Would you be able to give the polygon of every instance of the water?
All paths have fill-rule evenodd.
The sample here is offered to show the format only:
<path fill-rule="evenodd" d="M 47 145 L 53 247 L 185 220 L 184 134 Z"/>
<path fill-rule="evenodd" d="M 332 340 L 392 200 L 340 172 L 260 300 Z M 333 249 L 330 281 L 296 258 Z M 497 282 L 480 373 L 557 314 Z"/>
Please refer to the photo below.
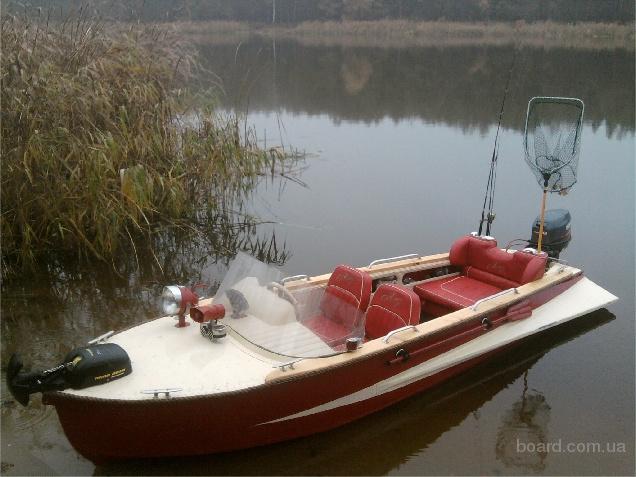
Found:
<path fill-rule="evenodd" d="M 540 204 L 540 190 L 523 160 L 522 131 L 527 99 L 538 94 L 582 97 L 586 106 L 578 182 L 568 196 L 549 195 L 547 207 L 571 210 L 573 241 L 562 256 L 621 299 L 616 303 L 557 332 L 534 341 L 439 388 L 333 432 L 268 447 L 216 456 L 136 462 L 97 468 L 76 454 L 67 442 L 53 411 L 40 405 L 38 397 L 27 410 L 18 406 L 2 391 L 2 472 L 8 475 L 33 474 L 423 474 L 628 474 L 634 471 L 634 54 L 622 51 L 521 49 L 517 54 L 502 125 L 493 233 L 502 245 L 515 238 L 527 238 Z M 377 258 L 414 252 L 435 253 L 446 250 L 454 239 L 477 228 L 503 90 L 514 50 L 504 47 L 405 48 L 392 49 L 304 46 L 294 42 L 253 41 L 199 46 L 203 58 L 224 84 L 223 108 L 247 112 L 247 124 L 254 124 L 265 146 L 283 145 L 307 151 L 306 168 L 301 178 L 307 187 L 288 181 L 263 182 L 247 207 L 275 224 L 260 227 L 260 234 L 276 233 L 276 239 L 291 255 L 284 266 L 287 274 L 322 274 L 342 262 L 362 267 Z M 140 323 L 153 315 L 162 284 L 182 280 L 215 282 L 223 272 L 223 263 L 189 260 L 187 247 L 170 260 L 165 276 L 143 264 L 118 277 L 99 266 L 48 265 L 39 275 L 2 283 L 2 362 L 16 349 L 38 367 L 56 363 L 68 349 L 106 331 Z M 523 451 L 522 444 L 551 446 L 550 450 Z"/>

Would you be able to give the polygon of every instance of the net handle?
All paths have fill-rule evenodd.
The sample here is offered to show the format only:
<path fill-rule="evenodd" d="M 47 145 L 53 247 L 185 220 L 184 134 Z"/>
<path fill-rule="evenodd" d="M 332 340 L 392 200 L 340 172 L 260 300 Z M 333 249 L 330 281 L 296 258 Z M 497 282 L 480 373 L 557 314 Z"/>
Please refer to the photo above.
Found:
<path fill-rule="evenodd" d="M 542 250 L 543 234 L 544 230 L 545 214 L 546 200 L 548 191 L 547 187 L 544 187 L 543 192 L 541 205 L 540 216 L 540 225 L 539 229 L 537 245 L 537 250 L 540 254 Z"/>

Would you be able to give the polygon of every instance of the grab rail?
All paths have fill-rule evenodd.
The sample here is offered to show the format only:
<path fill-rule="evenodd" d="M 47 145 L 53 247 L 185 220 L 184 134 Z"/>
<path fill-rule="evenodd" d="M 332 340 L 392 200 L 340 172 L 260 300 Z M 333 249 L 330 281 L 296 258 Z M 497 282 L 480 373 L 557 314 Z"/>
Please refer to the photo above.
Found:
<path fill-rule="evenodd" d="M 510 288 L 489 296 L 481 299 L 475 302 L 473 306 L 470 308 L 474 311 L 477 311 L 478 306 L 485 302 L 513 292 L 515 293 L 513 294 L 518 294 L 519 292 L 517 288 Z"/>
<path fill-rule="evenodd" d="M 287 282 L 292 281 L 294 281 L 304 279 L 309 280 L 309 276 L 305 274 L 300 274 L 302 275 L 289 276 L 284 278 L 280 280 L 280 284 L 283 285 Z"/>
<path fill-rule="evenodd" d="M 374 266 L 379 264 L 388 263 L 405 259 L 414 258 L 419 258 L 420 256 L 419 254 L 414 253 L 410 254 L 382 259 L 375 260 L 370 263 L 366 268 L 370 268 Z"/>
<path fill-rule="evenodd" d="M 114 334 L 114 330 L 111 330 L 87 342 L 88 345 L 96 344 L 100 342 L 104 341 Z"/>
<path fill-rule="evenodd" d="M 564 265 L 568 265 L 568 264 L 567 260 L 553 257 L 548 257 L 548 261 L 556 262 Z"/>
<path fill-rule="evenodd" d="M 416 326 L 412 325 L 408 325 L 397 329 L 390 332 L 387 335 L 386 334 L 382 340 L 384 343 L 388 343 L 389 339 L 396 334 L 406 330 L 411 329 L 417 332 L 417 330 Z"/>

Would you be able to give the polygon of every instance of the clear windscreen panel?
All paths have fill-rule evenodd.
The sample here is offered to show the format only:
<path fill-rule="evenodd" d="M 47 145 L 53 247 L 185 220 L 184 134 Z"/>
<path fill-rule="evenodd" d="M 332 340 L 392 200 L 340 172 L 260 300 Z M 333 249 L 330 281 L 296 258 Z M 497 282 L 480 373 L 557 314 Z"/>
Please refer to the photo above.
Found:
<path fill-rule="evenodd" d="M 539 185 L 551 192 L 567 192 L 576 182 L 581 139 L 583 112 L 584 108 L 582 100 L 574 98 L 542 97 L 535 97 L 529 102 L 526 121 L 526 128 L 524 137 L 525 155 L 526 162 L 532 170 Z"/>
<path fill-rule="evenodd" d="M 325 287 L 319 286 L 300 287 L 293 291 L 279 283 L 283 276 L 282 270 L 259 261 L 240 251 L 232 263 L 215 296 L 214 301 L 224 305 L 226 309 L 224 324 L 253 344 L 271 352 L 295 358 L 303 358 L 327 356 L 344 352 L 347 338 L 364 336 L 364 314 L 358 310 L 357 304 L 344 294 L 325 293 Z"/>

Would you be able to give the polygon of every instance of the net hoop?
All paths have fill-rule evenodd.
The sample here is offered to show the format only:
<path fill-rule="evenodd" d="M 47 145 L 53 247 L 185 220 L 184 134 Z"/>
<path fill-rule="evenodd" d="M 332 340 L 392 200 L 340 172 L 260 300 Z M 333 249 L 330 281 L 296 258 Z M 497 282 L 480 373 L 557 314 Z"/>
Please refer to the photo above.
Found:
<path fill-rule="evenodd" d="M 567 192 L 576 182 L 576 178 L 580 148 L 581 133 L 584 111 L 584 102 L 578 98 L 538 96 L 529 99 L 524 130 L 524 146 L 526 162 L 533 172 L 540 186 L 551 192 Z M 544 121 L 548 118 L 554 121 L 548 114 L 545 119 L 535 112 L 538 106 L 550 104 L 560 107 L 571 106 L 578 110 L 576 115 L 566 109 L 570 120 L 568 129 L 564 131 L 561 124 L 556 128 L 558 135 L 553 132 L 557 139 L 556 144 L 552 149 L 542 127 L 550 125 L 550 121 Z M 532 134 L 535 143 L 529 144 L 529 138 Z M 562 142 L 564 132 L 569 133 Z M 532 117 L 534 124 L 529 124 Z M 541 119 L 536 119 L 537 115 Z"/>

